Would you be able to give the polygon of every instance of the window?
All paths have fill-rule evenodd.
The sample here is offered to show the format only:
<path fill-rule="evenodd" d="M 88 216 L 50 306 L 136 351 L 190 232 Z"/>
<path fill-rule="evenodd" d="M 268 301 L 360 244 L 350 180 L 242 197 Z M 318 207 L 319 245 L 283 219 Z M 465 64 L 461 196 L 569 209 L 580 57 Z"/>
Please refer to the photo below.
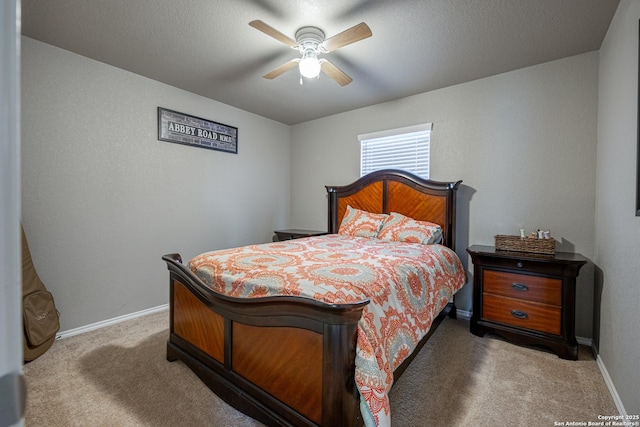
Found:
<path fill-rule="evenodd" d="M 359 135 L 358 139 L 361 144 L 361 176 L 377 170 L 390 168 L 407 170 L 425 179 L 429 179 L 430 147 L 430 135 L 432 123 L 424 124 Z"/>

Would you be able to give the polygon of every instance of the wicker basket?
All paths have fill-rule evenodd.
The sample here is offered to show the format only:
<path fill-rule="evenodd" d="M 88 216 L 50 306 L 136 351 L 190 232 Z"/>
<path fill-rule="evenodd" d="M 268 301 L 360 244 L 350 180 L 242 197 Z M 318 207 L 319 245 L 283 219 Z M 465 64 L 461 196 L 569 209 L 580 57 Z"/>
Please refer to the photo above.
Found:
<path fill-rule="evenodd" d="M 554 238 L 544 239 L 532 238 L 530 237 L 522 238 L 518 236 L 504 235 L 495 235 L 495 246 L 497 250 L 512 251 L 555 255 L 555 246 L 556 242 Z"/>

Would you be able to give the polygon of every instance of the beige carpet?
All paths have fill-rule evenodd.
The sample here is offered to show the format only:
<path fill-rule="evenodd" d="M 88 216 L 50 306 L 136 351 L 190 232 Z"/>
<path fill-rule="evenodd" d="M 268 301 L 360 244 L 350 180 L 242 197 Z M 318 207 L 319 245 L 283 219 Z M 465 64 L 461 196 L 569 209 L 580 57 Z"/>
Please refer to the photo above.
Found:
<path fill-rule="evenodd" d="M 423 426 L 554 426 L 554 422 L 581 421 L 598 421 L 598 415 L 617 414 L 616 408 L 590 351 L 582 348 L 579 361 L 565 361 L 547 352 L 513 345 L 494 337 L 479 338 L 469 334 L 467 321 L 446 319 L 391 391 L 392 423 L 394 427 Z M 24 367 L 28 388 L 26 426 L 261 426 L 257 422 L 234 410 L 219 399 L 181 362 L 168 363 L 165 359 L 165 344 L 168 334 L 168 312 L 164 311 L 95 331 L 57 341 L 47 353 Z"/>

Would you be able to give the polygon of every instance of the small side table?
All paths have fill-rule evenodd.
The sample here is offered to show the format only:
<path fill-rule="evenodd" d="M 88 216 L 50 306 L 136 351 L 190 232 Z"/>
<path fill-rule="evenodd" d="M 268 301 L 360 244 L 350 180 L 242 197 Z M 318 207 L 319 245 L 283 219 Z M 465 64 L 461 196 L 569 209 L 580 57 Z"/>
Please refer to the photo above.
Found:
<path fill-rule="evenodd" d="M 486 332 L 493 332 L 515 342 L 531 345 L 540 345 L 550 348 L 562 359 L 577 360 L 578 347 L 575 335 L 575 303 L 576 281 L 580 268 L 588 261 L 581 254 L 558 252 L 553 255 L 541 255 L 518 252 L 501 251 L 492 246 L 471 246 L 466 250 L 471 256 L 474 266 L 473 312 L 470 324 L 471 333 L 482 337 Z"/>
<path fill-rule="evenodd" d="M 325 231 L 312 230 L 296 229 L 287 229 L 283 230 L 274 230 L 278 241 L 283 241 L 301 238 L 329 234 Z"/>

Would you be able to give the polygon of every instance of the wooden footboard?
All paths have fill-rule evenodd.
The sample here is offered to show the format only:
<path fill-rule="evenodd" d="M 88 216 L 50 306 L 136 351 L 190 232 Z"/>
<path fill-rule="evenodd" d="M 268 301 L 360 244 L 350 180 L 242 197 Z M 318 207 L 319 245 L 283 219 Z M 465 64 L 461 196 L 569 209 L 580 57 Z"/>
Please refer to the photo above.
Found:
<path fill-rule="evenodd" d="M 250 299 L 229 297 L 213 292 L 184 266 L 178 253 L 163 256 L 170 271 L 170 334 L 167 350 L 167 359 L 171 361 L 179 359 L 189 366 L 209 388 L 228 403 L 250 416 L 268 425 L 323 426 L 356 426 L 362 424 L 359 406 L 359 397 L 354 378 L 357 323 L 368 300 L 353 304 L 331 305 L 304 298 L 285 297 Z"/>

